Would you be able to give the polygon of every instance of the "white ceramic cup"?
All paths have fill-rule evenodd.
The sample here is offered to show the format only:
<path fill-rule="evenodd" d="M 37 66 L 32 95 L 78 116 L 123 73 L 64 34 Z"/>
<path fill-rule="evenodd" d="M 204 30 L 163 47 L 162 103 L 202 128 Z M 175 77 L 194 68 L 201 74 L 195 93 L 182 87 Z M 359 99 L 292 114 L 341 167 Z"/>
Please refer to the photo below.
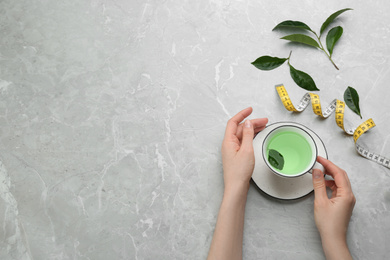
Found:
<path fill-rule="evenodd" d="M 311 135 L 301 127 L 294 125 L 284 125 L 276 128 L 271 131 L 265 138 L 262 145 L 262 151 L 263 157 L 265 164 L 269 167 L 271 171 L 278 175 L 282 177 L 293 178 L 301 176 L 307 173 L 312 173 L 312 169 L 320 169 L 324 174 L 324 167 L 319 163 L 316 160 L 318 153 L 317 145 Z M 311 151 L 311 155 L 310 162 L 308 162 L 306 167 L 298 172 L 291 174 L 286 174 L 275 168 L 271 166 L 270 162 L 268 161 L 267 154 L 267 149 L 270 142 L 274 136 L 283 132 L 288 132 L 286 131 L 292 132 L 298 134 L 306 140 L 310 147 Z"/>

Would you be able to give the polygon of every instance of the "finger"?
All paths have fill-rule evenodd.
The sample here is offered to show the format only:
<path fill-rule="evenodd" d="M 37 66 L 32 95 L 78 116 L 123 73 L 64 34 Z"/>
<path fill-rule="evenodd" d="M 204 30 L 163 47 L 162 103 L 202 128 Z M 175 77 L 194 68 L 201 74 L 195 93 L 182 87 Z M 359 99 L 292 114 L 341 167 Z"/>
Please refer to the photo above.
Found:
<path fill-rule="evenodd" d="M 252 151 L 253 149 L 253 144 L 254 130 L 253 125 L 251 122 L 251 120 L 246 120 L 244 124 L 243 132 L 243 136 L 240 150 L 243 149 L 247 151 Z"/>
<path fill-rule="evenodd" d="M 225 133 L 225 137 L 230 137 L 228 136 L 236 135 L 238 126 L 243 120 L 251 114 L 253 109 L 251 107 L 247 107 L 249 108 L 244 109 L 234 116 L 228 121 Z"/>
<path fill-rule="evenodd" d="M 258 118 L 256 119 L 252 119 L 251 122 L 253 125 L 253 127 L 255 130 L 260 128 L 264 128 L 268 122 L 268 118 Z"/>
<path fill-rule="evenodd" d="M 318 169 L 314 169 L 312 173 L 312 178 L 315 196 L 315 200 L 318 200 L 327 199 L 326 186 L 324 176 L 322 172 Z"/>
<path fill-rule="evenodd" d="M 334 181 L 335 180 L 325 180 L 325 182 L 326 186 L 330 188 L 332 192 L 331 198 L 333 198 L 337 196 L 337 187 Z"/>
<path fill-rule="evenodd" d="M 325 182 L 326 186 L 330 188 L 332 190 L 336 189 L 337 187 L 334 180 L 325 180 Z"/>
<path fill-rule="evenodd" d="M 318 156 L 317 161 L 324 166 L 325 170 L 328 175 L 332 176 L 337 186 L 338 187 L 349 188 L 351 187 L 347 174 L 341 169 L 330 161 L 320 156 Z"/>
<path fill-rule="evenodd" d="M 261 126 L 263 127 L 258 127 L 254 129 L 254 133 L 256 134 L 263 130 L 263 128 L 264 130 L 266 126 Z"/>
<path fill-rule="evenodd" d="M 265 128 L 266 124 L 267 124 L 268 120 L 267 118 L 257 118 L 259 119 L 254 119 L 250 120 L 253 125 L 254 131 L 256 133 L 257 133 Z M 236 134 L 237 138 L 241 139 L 242 137 L 243 128 L 243 124 L 240 124 L 237 128 L 237 132 Z"/>

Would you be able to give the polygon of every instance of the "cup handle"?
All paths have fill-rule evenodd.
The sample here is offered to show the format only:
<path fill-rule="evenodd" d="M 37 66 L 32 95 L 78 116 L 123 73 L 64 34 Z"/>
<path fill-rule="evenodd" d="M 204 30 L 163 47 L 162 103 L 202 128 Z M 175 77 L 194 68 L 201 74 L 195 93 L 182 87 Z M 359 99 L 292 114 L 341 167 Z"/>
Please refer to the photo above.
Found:
<path fill-rule="evenodd" d="M 312 174 L 313 169 L 319 169 L 325 176 L 325 170 L 322 164 L 321 164 L 317 162 L 316 162 L 312 169 L 310 170 L 309 171 L 310 174 Z"/>

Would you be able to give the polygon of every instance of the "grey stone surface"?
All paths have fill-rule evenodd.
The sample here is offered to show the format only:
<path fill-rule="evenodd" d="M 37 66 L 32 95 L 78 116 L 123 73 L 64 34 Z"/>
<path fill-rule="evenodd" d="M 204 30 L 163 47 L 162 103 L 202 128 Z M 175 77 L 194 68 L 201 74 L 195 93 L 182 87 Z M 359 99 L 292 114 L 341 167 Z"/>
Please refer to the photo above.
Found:
<path fill-rule="evenodd" d="M 2 0 L 0 4 L 0 239 L 0 259 L 206 259 L 223 191 L 220 149 L 226 121 L 244 107 L 251 106 L 255 109 L 251 117 L 268 117 L 270 122 L 291 121 L 307 125 L 322 138 L 328 150 L 330 159 L 348 172 L 357 200 L 347 236 L 351 251 L 355 259 L 388 259 L 390 237 L 390 170 L 361 157 L 355 152 L 353 140 L 338 128 L 332 116 L 326 120 L 318 119 L 309 108 L 299 114 L 287 112 L 278 99 L 274 86 L 283 82 L 295 104 L 306 91 L 297 87 L 290 77 L 287 64 L 271 72 L 260 71 L 249 64 L 261 55 L 286 57 L 292 49 L 291 61 L 295 67 L 308 73 L 316 80 L 324 106 L 335 98 L 342 99 L 347 85 L 359 91 L 363 120 L 373 117 L 377 126 L 358 141 L 375 151 L 390 158 L 389 132 L 390 30 L 390 6 L 386 0 L 370 1 L 224 1 L 218 0 L 180 1 L 92 0 L 88 1 Z M 294 201 L 280 201 L 266 196 L 252 184 L 248 195 L 244 239 L 244 259 L 324 259 L 319 236 L 313 220 L 313 195 Z M 335 48 L 333 56 L 341 70 L 336 70 L 324 54 L 317 50 L 279 40 L 286 33 L 270 31 L 277 23 L 289 19 L 303 21 L 317 31 L 329 14 L 346 7 L 355 9 L 341 15 L 334 24 L 344 27 L 344 34 Z M 355 127 L 363 121 L 347 109 L 346 118 L 349 127 Z"/>

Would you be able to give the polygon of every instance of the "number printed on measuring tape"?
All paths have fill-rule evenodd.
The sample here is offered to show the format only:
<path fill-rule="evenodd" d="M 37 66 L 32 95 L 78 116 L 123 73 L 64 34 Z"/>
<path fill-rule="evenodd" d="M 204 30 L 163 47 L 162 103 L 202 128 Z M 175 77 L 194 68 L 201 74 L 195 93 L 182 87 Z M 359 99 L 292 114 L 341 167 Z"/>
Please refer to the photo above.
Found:
<path fill-rule="evenodd" d="M 349 135 L 353 136 L 354 141 L 356 150 L 360 155 L 368 159 L 376 162 L 390 169 L 390 159 L 375 153 L 371 152 L 357 143 L 359 138 L 367 131 L 375 126 L 374 122 L 371 118 L 367 120 L 354 129 L 345 129 L 344 124 L 344 120 L 345 102 L 335 99 L 323 110 L 321 106 L 320 99 L 318 94 L 310 93 L 306 93 L 302 98 L 299 103 L 297 107 L 294 106 L 283 84 L 275 86 L 278 94 L 284 106 L 288 111 L 297 112 L 301 112 L 311 103 L 314 114 L 315 114 L 323 118 L 328 118 L 335 111 L 335 119 L 336 123 L 343 131 Z"/>

